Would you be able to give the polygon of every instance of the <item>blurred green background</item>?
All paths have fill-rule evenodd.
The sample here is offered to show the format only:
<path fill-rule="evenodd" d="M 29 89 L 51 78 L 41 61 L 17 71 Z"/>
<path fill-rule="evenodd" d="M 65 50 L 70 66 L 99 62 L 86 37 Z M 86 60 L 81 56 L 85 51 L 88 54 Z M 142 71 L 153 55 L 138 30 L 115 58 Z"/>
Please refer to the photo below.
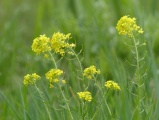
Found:
<path fill-rule="evenodd" d="M 36 57 L 31 49 L 31 45 L 34 38 L 42 34 L 51 37 L 54 32 L 72 33 L 72 42 L 77 42 L 77 47 L 76 51 L 79 52 L 82 48 L 84 52 L 80 56 L 84 58 L 83 63 L 84 66 L 88 66 L 93 64 L 99 66 L 103 75 L 110 79 L 114 78 L 114 75 L 117 70 L 116 67 L 123 62 L 123 67 L 131 72 L 134 71 L 126 61 L 126 59 L 131 60 L 131 51 L 123 42 L 123 37 L 119 36 L 115 28 L 118 20 L 125 15 L 129 15 L 137 18 L 137 24 L 143 28 L 144 32 L 142 39 L 147 45 L 146 52 L 147 50 L 146 65 L 146 69 L 148 70 L 147 85 L 148 87 L 150 80 L 158 81 L 159 61 L 159 17 L 159 0 L 111 0 L 13 0 L 1 0 L 0 3 L 0 90 L 10 99 L 15 101 L 17 95 L 22 85 L 23 88 L 23 75 L 37 71 L 40 73 L 45 73 L 49 66 L 39 57 Z M 0 115 L 5 112 L 1 108 L 8 108 L 4 101 L 0 99 Z M 63 61 L 63 68 L 67 64 Z"/>

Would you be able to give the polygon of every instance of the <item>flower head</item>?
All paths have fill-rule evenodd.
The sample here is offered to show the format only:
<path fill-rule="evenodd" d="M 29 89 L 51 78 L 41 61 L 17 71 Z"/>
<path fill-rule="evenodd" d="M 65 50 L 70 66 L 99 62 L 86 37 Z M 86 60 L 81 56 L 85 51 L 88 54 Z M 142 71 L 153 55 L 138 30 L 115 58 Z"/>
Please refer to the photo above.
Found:
<path fill-rule="evenodd" d="M 84 70 L 83 75 L 84 76 L 89 79 L 92 79 L 95 74 L 100 74 L 100 70 L 97 70 L 95 66 L 93 65 L 89 67 Z"/>
<path fill-rule="evenodd" d="M 23 81 L 24 85 L 28 86 L 26 85 L 30 84 L 35 84 L 36 80 L 40 79 L 41 77 L 35 73 L 31 74 L 26 74 L 28 75 L 24 76 L 24 80 Z"/>
<path fill-rule="evenodd" d="M 51 46 L 54 52 L 59 54 L 63 56 L 64 56 L 67 48 L 71 48 L 75 47 L 75 44 L 71 43 L 73 44 L 69 44 L 68 41 L 71 37 L 70 36 L 71 34 L 70 33 L 65 35 L 65 34 L 58 32 L 56 33 L 54 33 L 51 40 Z"/>
<path fill-rule="evenodd" d="M 91 102 L 92 98 L 91 93 L 88 91 L 84 91 L 86 92 L 79 92 L 77 93 L 80 99 L 90 102 Z"/>
<path fill-rule="evenodd" d="M 116 83 L 114 81 L 108 80 L 110 81 L 105 82 L 105 85 L 108 89 L 117 90 L 117 91 L 120 90 L 120 86 Z"/>
<path fill-rule="evenodd" d="M 62 84 L 66 84 L 66 80 L 62 80 Z"/>
<path fill-rule="evenodd" d="M 59 82 L 59 76 L 63 74 L 63 71 L 59 69 L 52 69 L 45 74 L 47 80 L 48 79 L 50 83 L 50 88 L 54 87 L 53 86 L 53 83 Z"/>
<path fill-rule="evenodd" d="M 33 51 L 38 55 L 38 54 L 43 53 L 47 51 L 50 51 L 51 50 L 50 43 L 50 38 L 48 38 L 44 35 L 40 35 L 40 37 L 35 38 L 33 41 L 32 47 L 31 45 Z"/>
<path fill-rule="evenodd" d="M 142 27 L 141 29 L 136 23 L 136 18 L 131 18 L 128 16 L 125 16 L 121 17 L 121 18 L 118 22 L 116 28 L 118 30 L 119 34 L 124 35 L 129 35 L 127 36 L 132 37 L 135 31 L 136 32 L 138 33 L 141 34 L 143 33 Z"/>

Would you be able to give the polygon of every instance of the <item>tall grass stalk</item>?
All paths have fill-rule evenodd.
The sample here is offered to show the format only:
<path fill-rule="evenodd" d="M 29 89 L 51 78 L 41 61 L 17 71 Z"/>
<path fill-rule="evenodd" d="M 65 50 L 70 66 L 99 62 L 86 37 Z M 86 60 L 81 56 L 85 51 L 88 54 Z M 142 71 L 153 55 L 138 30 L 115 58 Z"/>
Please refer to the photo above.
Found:
<path fill-rule="evenodd" d="M 21 120 L 21 118 L 19 114 L 17 112 L 15 107 L 14 109 L 14 106 L 12 104 L 6 97 L 3 93 L 4 92 L 0 91 L 0 96 L 2 100 L 4 100 L 11 109 L 16 117 L 16 119 Z"/>
<path fill-rule="evenodd" d="M 23 116 L 24 118 L 22 119 L 26 120 L 26 107 L 25 107 L 23 95 L 22 90 L 20 85 L 20 94 L 22 103 L 23 111 Z"/>

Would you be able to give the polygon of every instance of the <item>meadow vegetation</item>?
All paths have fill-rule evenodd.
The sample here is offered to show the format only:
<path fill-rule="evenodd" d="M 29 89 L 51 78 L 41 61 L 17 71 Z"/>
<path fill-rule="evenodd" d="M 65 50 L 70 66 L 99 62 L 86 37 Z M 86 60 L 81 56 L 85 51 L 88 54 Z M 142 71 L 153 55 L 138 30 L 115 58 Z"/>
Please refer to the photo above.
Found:
<path fill-rule="evenodd" d="M 0 27 L 0 120 L 59 120 L 69 120 L 73 119 L 78 120 L 110 120 L 155 120 L 159 119 L 159 68 L 159 24 L 158 22 L 159 16 L 158 12 L 159 8 L 158 0 L 137 1 L 129 0 L 123 0 L 119 1 L 113 0 L 109 1 L 105 0 L 64 0 L 60 1 L 56 0 L 43 0 L 39 1 L 25 0 L 14 0 L 14 2 L 7 0 L 0 0 L 0 14 L 1 18 Z"/>

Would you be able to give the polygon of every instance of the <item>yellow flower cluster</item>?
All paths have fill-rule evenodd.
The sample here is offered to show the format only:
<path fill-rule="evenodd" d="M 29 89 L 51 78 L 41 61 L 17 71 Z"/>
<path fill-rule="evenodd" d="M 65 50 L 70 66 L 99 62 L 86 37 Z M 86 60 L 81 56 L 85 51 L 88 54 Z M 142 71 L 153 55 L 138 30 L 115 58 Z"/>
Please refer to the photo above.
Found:
<path fill-rule="evenodd" d="M 70 48 L 75 47 L 75 44 L 70 44 L 66 41 L 70 39 L 70 35 L 72 35 L 70 33 L 65 35 L 59 32 L 55 33 L 54 33 L 51 40 L 51 46 L 54 51 L 56 52 L 54 53 L 58 53 L 62 55 L 62 57 L 65 53 L 65 48 Z M 70 53 L 69 51 L 68 53 Z"/>
<path fill-rule="evenodd" d="M 63 74 L 63 71 L 59 69 L 52 69 L 45 74 L 47 80 L 48 79 L 50 83 L 50 88 L 53 88 L 53 86 L 54 88 L 53 83 L 59 82 L 59 76 Z M 62 80 L 62 83 L 64 84 L 67 82 L 64 80 Z"/>
<path fill-rule="evenodd" d="M 85 77 L 89 79 L 92 79 L 95 74 L 100 74 L 100 70 L 97 70 L 95 66 L 93 65 L 89 67 L 84 70 L 83 75 Z"/>
<path fill-rule="evenodd" d="M 142 28 L 139 27 L 136 23 L 136 18 L 131 18 L 128 16 L 125 16 L 121 17 L 121 18 L 118 22 L 116 28 L 118 30 L 119 34 L 124 35 L 129 35 L 127 36 L 131 37 L 135 34 L 133 33 L 136 32 L 140 34 L 144 33 L 143 32 Z"/>
<path fill-rule="evenodd" d="M 35 73 L 31 74 L 26 74 L 28 75 L 24 76 L 24 80 L 23 81 L 24 85 L 33 84 L 35 84 L 36 80 L 40 79 L 41 77 Z"/>
<path fill-rule="evenodd" d="M 115 82 L 110 80 L 110 81 L 105 82 L 105 85 L 108 89 L 117 90 L 117 91 L 120 90 L 120 86 L 116 83 Z"/>
<path fill-rule="evenodd" d="M 69 44 L 68 41 L 71 37 L 70 36 L 71 34 L 70 33 L 65 35 L 65 34 L 58 32 L 56 33 L 54 33 L 51 39 L 47 37 L 44 35 L 40 35 L 40 37 L 38 37 L 33 40 L 32 49 L 37 55 L 43 53 L 45 58 L 48 58 L 48 54 L 45 52 L 48 52 L 52 50 L 56 53 L 60 54 L 60 55 L 64 56 L 67 51 L 68 54 L 72 54 L 72 53 L 69 49 L 70 47 L 70 49 L 76 46 L 74 45 L 76 44 L 71 43 L 73 44 Z"/>
<path fill-rule="evenodd" d="M 80 99 L 90 102 L 91 102 L 92 98 L 91 93 L 88 91 L 84 91 L 86 92 L 79 92 L 77 93 Z"/>
<path fill-rule="evenodd" d="M 43 53 L 47 51 L 50 51 L 51 49 L 49 42 L 50 42 L 50 39 L 48 38 L 44 35 L 40 35 L 40 37 L 35 38 L 33 41 L 32 47 L 31 45 L 33 51 L 37 54 Z"/>

